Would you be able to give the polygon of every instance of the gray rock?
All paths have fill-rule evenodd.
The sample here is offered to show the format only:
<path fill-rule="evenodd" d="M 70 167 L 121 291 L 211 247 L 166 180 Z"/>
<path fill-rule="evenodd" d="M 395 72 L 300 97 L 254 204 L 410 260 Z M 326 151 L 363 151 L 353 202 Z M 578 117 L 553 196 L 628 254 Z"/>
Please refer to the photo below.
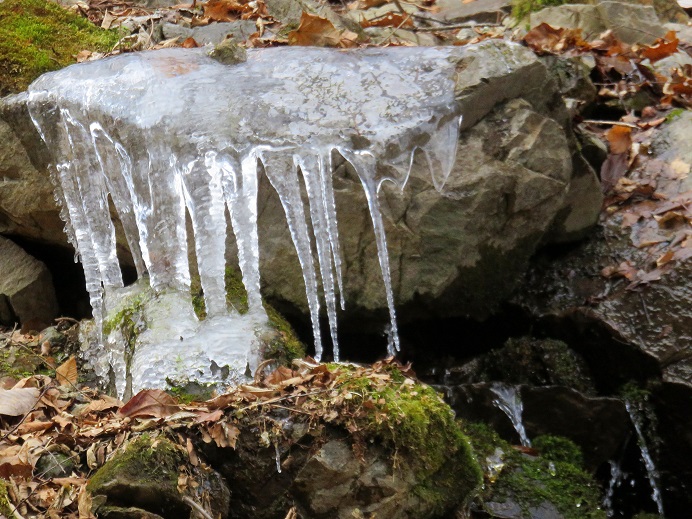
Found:
<path fill-rule="evenodd" d="M 189 28 L 180 25 L 169 23 L 164 23 L 161 27 L 164 39 L 179 38 L 184 39 L 191 37 L 200 45 L 212 44 L 216 45 L 231 36 L 234 41 L 241 41 L 245 40 L 252 34 L 257 31 L 256 24 L 250 20 L 239 21 L 223 23 L 215 23 L 204 26 Z"/>
<path fill-rule="evenodd" d="M 626 43 L 652 43 L 656 38 L 664 35 L 665 31 L 659 19 L 653 6 L 634 3 L 605 0 L 600 0 L 593 4 L 569 4 L 547 8 L 530 15 L 530 24 L 533 28 L 541 23 L 546 23 L 554 27 L 581 29 L 583 36 L 586 40 L 593 39 L 606 30 L 610 29 L 620 39 Z"/>
<path fill-rule="evenodd" d="M 435 3 L 441 10 L 430 17 L 434 19 L 451 23 L 455 23 L 472 20 L 479 23 L 487 22 L 492 23 L 496 23 L 506 16 L 511 11 L 511 2 L 508 0 L 476 0 L 472 2 L 465 3 L 460 0 L 443 0 Z"/>
<path fill-rule="evenodd" d="M 30 256 L 10 240 L 0 237 L 0 299 L 4 299 L 5 312 L 11 309 L 11 314 L 24 325 L 28 325 L 38 330 L 42 329 L 52 322 L 58 313 L 58 307 L 50 273 L 43 263 Z M 13 320 L 3 324 L 12 324 Z"/>

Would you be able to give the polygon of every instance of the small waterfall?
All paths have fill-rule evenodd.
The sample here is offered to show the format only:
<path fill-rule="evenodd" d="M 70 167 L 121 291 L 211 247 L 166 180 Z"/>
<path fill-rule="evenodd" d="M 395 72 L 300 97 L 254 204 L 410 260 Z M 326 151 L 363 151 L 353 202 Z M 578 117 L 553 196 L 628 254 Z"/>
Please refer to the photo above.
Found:
<path fill-rule="evenodd" d="M 642 459 L 646 469 L 647 475 L 652 491 L 652 498 L 657 507 L 658 515 L 664 518 L 664 511 L 661 491 L 659 482 L 660 476 L 653 460 L 645 434 L 645 425 L 644 418 L 641 407 L 632 401 L 625 401 L 626 408 L 636 432 Z"/>
<path fill-rule="evenodd" d="M 614 513 L 613 502 L 616 489 L 619 488 L 624 480 L 625 474 L 622 470 L 620 464 L 613 460 L 609 460 L 610 472 L 610 479 L 603 502 L 603 507 L 608 517 L 613 517 Z"/>
<path fill-rule="evenodd" d="M 501 383 L 494 383 L 489 389 L 498 397 L 492 401 L 496 407 L 504 412 L 510 420 L 520 438 L 521 444 L 526 447 L 530 447 L 531 443 L 526 433 L 522 419 L 523 409 L 523 403 L 517 387 L 508 385 Z"/>

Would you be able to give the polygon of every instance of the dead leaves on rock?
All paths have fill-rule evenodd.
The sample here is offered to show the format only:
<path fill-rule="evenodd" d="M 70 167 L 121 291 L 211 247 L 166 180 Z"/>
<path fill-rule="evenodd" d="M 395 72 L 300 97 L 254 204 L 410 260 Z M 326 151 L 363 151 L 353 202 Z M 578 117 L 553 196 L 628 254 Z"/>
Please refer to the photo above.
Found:
<path fill-rule="evenodd" d="M 288 33 L 288 42 L 292 45 L 330 47 L 352 47 L 356 45 L 357 35 L 350 31 L 338 30 L 329 20 L 303 12 L 301 18 L 299 27 L 295 30 Z"/>

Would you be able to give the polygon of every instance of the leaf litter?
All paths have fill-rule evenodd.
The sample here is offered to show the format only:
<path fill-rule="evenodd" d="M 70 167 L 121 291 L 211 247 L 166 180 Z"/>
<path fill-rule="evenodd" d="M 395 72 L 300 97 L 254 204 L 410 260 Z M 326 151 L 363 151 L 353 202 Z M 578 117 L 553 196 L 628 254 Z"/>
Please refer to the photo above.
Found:
<path fill-rule="evenodd" d="M 232 387 L 206 401 L 183 404 L 170 394 L 160 390 L 143 390 L 125 403 L 76 381 L 62 385 L 55 376 L 33 375 L 16 381 L 13 388 L 0 391 L 0 476 L 8 482 L 8 497 L 19 517 L 91 519 L 91 497 L 86 490 L 86 484 L 95 471 L 145 431 L 154 435 L 164 435 L 186 452 L 193 467 L 205 465 L 195 446 L 196 442 L 212 443 L 221 448 L 235 449 L 241 436 L 251 430 L 258 430 L 257 440 L 263 447 L 274 447 L 279 453 L 279 445 L 291 441 L 276 419 L 271 416 L 275 410 L 307 425 L 307 430 L 318 430 L 327 423 L 344 427 L 355 437 L 354 451 L 364 453 L 365 443 L 359 443 L 372 428 L 386 426 L 393 429 L 403 417 L 395 413 L 378 391 L 394 388 L 397 394 L 412 397 L 417 394 L 414 374 L 409 365 L 403 366 L 390 358 L 370 366 L 321 364 L 309 358 L 294 361 L 292 367 L 280 366 L 264 374 L 267 363 L 259 368 L 253 383 Z M 71 471 L 54 478 L 47 475 L 54 467 L 41 471 L 36 467 L 40 458 L 58 448 L 71 462 Z M 21 341 L 40 355 L 40 345 L 33 336 L 4 333 L 5 343 Z M 184 486 L 191 483 L 189 475 L 182 466 L 178 483 Z M 70 357 L 56 371 L 64 372 L 67 364 L 71 380 L 74 357 Z"/>

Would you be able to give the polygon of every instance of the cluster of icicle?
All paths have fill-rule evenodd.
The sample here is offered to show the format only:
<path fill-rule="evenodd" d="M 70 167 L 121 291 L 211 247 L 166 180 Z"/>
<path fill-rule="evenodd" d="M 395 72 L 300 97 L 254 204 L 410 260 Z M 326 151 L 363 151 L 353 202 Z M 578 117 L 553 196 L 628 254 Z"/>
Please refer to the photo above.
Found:
<path fill-rule="evenodd" d="M 81 257 L 95 318 L 101 325 L 104 292 L 124 286 L 116 252 L 115 230 L 109 212 L 108 194 L 118 214 L 139 276 L 148 276 L 152 289 L 190 290 L 185 214 L 189 212 L 208 317 L 228 314 L 224 284 L 227 209 L 238 246 L 238 259 L 251 313 L 262 314 L 257 221 L 258 174 L 262 170 L 279 196 L 302 269 L 313 327 L 316 357 L 322 354 L 319 320 L 321 282 L 335 356 L 338 361 L 336 321 L 337 297 L 343 309 L 342 269 L 332 177 L 332 154 L 337 151 L 353 166 L 367 195 L 391 319 L 389 354 L 399 348 L 385 232 L 376 193 L 385 179 L 404 188 L 416 149 L 427 159 L 436 185 L 442 186 L 453 165 L 460 120 L 454 101 L 455 48 L 397 48 L 345 51 L 311 48 L 249 50 L 247 62 L 229 66 L 215 62 L 201 49 L 173 49 L 123 55 L 73 66 L 41 77 L 29 88 L 29 108 L 33 120 L 52 153 L 57 196 L 62 204 L 67 234 Z M 300 190 L 307 192 L 309 221 Z"/>

